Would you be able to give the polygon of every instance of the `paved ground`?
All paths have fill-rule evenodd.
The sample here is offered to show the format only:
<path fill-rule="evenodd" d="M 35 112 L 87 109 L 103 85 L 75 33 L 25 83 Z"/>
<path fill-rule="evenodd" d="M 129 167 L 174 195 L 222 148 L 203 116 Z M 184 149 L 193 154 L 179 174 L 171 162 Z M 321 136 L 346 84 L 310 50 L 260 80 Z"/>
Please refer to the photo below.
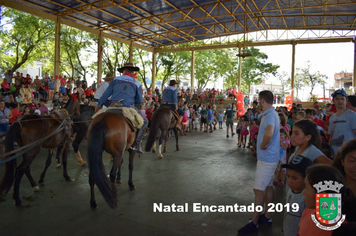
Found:
<path fill-rule="evenodd" d="M 143 235 L 172 236 L 215 236 L 236 235 L 238 229 L 247 223 L 252 213 L 213 213 L 193 212 L 193 203 L 200 203 L 206 205 L 248 205 L 254 202 L 254 197 L 252 188 L 254 177 L 256 159 L 248 149 L 238 149 L 236 145 L 236 138 L 226 138 L 226 130 L 217 130 L 213 133 L 193 133 L 180 138 L 181 151 L 176 153 L 174 141 L 170 140 L 168 144 L 168 152 L 164 154 L 164 159 L 158 159 L 156 154 L 146 153 L 140 158 L 136 157 L 133 178 L 136 190 L 131 192 L 126 183 L 128 178 L 127 161 L 127 153 L 125 158 L 122 178 L 123 184 L 118 187 L 120 201 L 117 209 L 110 209 L 103 199 L 98 190 L 96 191 L 99 209 L 92 211 L 89 205 L 90 195 L 88 181 L 88 168 L 79 166 L 76 162 L 74 153 L 71 148 L 69 159 L 69 174 L 72 179 L 71 183 L 63 180 L 62 169 L 57 169 L 53 163 L 49 169 L 45 181 L 45 185 L 40 186 L 40 192 L 34 193 L 26 178 L 23 178 L 20 192 L 25 208 L 15 207 L 11 198 L 12 192 L 8 194 L 5 202 L 0 202 L 1 236 L 52 235 L 110 235 L 139 236 Z M 172 204 L 188 204 L 190 211 L 182 213 L 153 213 L 153 203 Z M 283 213 L 275 213 L 273 226 L 261 226 L 259 232 L 254 235 L 275 236 L 281 235 L 281 229 Z M 45 161 L 47 150 L 42 150 L 31 166 L 32 175 L 38 180 Z M 276 202 L 284 203 L 284 188 L 275 187 Z M 86 159 L 86 140 L 81 147 L 82 156 Z M 105 153 L 103 159 L 108 171 L 111 165 Z M 0 166 L 0 176 L 4 171 L 4 166 Z"/>

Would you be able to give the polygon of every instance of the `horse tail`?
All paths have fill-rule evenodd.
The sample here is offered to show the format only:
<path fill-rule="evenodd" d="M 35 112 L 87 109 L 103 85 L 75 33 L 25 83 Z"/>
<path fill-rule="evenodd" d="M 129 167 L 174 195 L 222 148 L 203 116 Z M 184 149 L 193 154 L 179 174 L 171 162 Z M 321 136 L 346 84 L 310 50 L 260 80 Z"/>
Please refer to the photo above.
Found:
<path fill-rule="evenodd" d="M 154 142 L 155 142 L 159 129 L 159 123 L 157 120 L 159 117 L 159 110 L 157 110 L 153 115 L 153 116 L 151 120 L 151 125 L 149 135 L 146 143 L 145 150 L 147 152 L 149 152 L 150 151 L 152 147 Z"/>
<path fill-rule="evenodd" d="M 12 185 L 14 180 L 16 167 L 17 167 L 16 160 L 16 159 L 10 161 L 5 164 L 5 173 L 3 177 L 0 182 L 0 195 L 1 195 L 5 196 L 11 188 Z M 21 128 L 20 124 L 16 121 L 10 128 L 6 134 L 5 143 L 5 152 L 8 152 L 14 150 L 14 143 L 18 137 L 20 137 Z"/>
<path fill-rule="evenodd" d="M 96 123 L 91 127 L 90 134 L 90 141 L 88 144 L 88 159 L 89 165 L 90 175 L 92 179 L 99 189 L 102 195 L 108 204 L 112 208 L 117 208 L 117 196 L 116 189 L 112 189 L 110 181 L 107 177 L 105 173 L 105 169 L 102 160 L 102 155 L 104 148 L 104 136 L 107 131 L 107 127 L 103 120 Z"/>

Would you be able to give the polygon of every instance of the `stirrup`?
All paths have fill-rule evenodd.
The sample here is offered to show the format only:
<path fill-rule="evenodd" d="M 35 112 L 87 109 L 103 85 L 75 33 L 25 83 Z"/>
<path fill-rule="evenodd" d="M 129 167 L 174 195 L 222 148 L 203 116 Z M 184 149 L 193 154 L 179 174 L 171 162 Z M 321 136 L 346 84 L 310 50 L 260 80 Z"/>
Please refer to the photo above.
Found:
<path fill-rule="evenodd" d="M 137 147 L 131 146 L 130 149 L 140 154 L 144 154 L 144 153 L 140 147 Z"/>

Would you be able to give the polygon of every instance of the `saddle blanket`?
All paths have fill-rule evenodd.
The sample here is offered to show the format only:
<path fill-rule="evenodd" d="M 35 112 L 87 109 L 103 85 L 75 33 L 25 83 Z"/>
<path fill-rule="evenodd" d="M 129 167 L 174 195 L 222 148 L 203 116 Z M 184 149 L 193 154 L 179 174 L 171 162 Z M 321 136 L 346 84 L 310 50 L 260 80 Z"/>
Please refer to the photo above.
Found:
<path fill-rule="evenodd" d="M 129 119 L 134 126 L 135 128 L 139 129 L 143 126 L 144 122 L 143 118 L 140 116 L 134 108 L 120 107 L 107 107 L 103 106 L 103 108 L 93 115 L 92 118 L 93 119 L 97 116 L 105 112 L 107 112 L 110 110 L 120 110 L 122 111 L 122 115 L 126 118 Z"/>

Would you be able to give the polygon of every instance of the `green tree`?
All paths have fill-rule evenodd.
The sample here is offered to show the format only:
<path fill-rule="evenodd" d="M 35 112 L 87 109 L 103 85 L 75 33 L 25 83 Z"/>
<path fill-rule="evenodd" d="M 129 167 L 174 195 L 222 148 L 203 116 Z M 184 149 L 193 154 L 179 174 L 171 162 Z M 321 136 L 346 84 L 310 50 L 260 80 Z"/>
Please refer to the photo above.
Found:
<path fill-rule="evenodd" d="M 195 77 L 198 83 L 198 89 L 204 89 L 209 81 L 214 82 L 216 81 L 219 75 L 218 64 L 218 59 L 221 55 L 221 54 L 220 50 L 203 50 L 195 52 Z"/>
<path fill-rule="evenodd" d="M 275 76 L 280 65 L 275 65 L 266 62 L 268 58 L 267 54 L 261 52 L 257 49 L 252 47 L 253 48 L 247 48 L 245 52 L 253 54 L 252 56 L 244 58 L 242 62 L 242 83 L 245 87 L 242 87 L 243 92 L 250 93 L 250 88 L 252 84 L 256 84 L 256 85 L 261 83 L 263 78 L 265 78 L 270 74 Z"/>
<path fill-rule="evenodd" d="M 285 89 L 288 88 L 291 82 L 291 79 L 288 73 L 284 71 L 280 73 L 277 73 L 276 77 L 281 83 L 282 87 L 282 91 L 283 95 L 285 93 Z"/>
<path fill-rule="evenodd" d="M 157 59 L 156 69 L 157 75 L 157 81 L 161 80 L 162 82 L 161 88 L 163 91 L 163 88 L 164 84 L 168 82 L 168 80 L 171 76 L 181 72 L 188 68 L 190 64 L 191 58 L 190 52 L 186 51 L 182 51 L 184 52 L 168 53 L 162 53 L 158 54 Z M 176 82 L 179 82 L 179 78 L 178 81 Z"/>
<path fill-rule="evenodd" d="M 297 69 L 299 76 L 300 77 L 301 77 L 304 83 L 309 85 L 311 89 L 310 93 L 312 94 L 312 93 L 314 89 L 317 84 L 324 84 L 328 78 L 326 75 L 320 73 L 320 71 L 318 71 L 315 73 L 311 73 L 310 68 L 311 68 L 311 64 L 310 61 L 307 61 L 306 63 L 306 67 L 302 68 L 297 68 Z"/>
<path fill-rule="evenodd" d="M 2 21 L 5 24 L 0 26 L 0 43 L 1 41 L 0 50 L 1 58 L 0 63 L 2 67 L 11 67 L 11 70 L 14 71 L 31 63 L 44 59 L 48 59 L 47 56 L 43 52 L 47 47 L 48 42 L 54 41 L 54 22 L 40 18 L 36 16 L 18 11 L 14 9 L 3 7 L 2 12 Z"/>

